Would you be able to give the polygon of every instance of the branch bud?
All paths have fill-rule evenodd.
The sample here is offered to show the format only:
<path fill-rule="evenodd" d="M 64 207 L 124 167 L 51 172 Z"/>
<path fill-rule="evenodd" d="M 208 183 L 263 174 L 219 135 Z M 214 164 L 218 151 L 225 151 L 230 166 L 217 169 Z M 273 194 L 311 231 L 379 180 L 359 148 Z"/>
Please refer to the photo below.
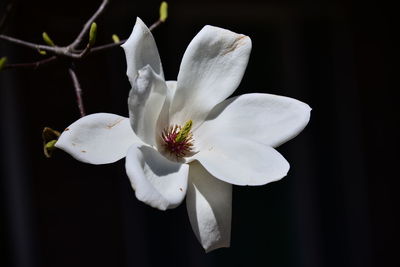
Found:
<path fill-rule="evenodd" d="M 42 134 L 43 144 L 43 151 L 46 157 L 49 158 L 51 157 L 53 152 L 56 148 L 55 145 L 61 133 L 48 127 L 45 127 L 43 130 Z"/>
<path fill-rule="evenodd" d="M 166 18 L 167 20 L 168 14 L 168 6 L 167 2 L 163 1 L 160 6 L 160 12 L 159 10 L 160 15 L 159 19 L 161 22 L 165 22 Z"/>
<path fill-rule="evenodd" d="M 56 149 L 55 145 L 57 141 L 58 140 L 52 140 L 48 142 L 49 143 L 44 144 L 44 153 L 47 158 L 50 158 L 51 157 L 54 150 Z"/>
<path fill-rule="evenodd" d="M 52 40 L 46 32 L 43 32 L 42 35 L 42 37 L 45 43 L 50 46 L 55 46 L 54 42 Z"/>
<path fill-rule="evenodd" d="M 113 42 L 115 43 L 119 43 L 120 42 L 120 38 L 117 36 L 119 35 L 113 34 L 112 37 Z"/>
<path fill-rule="evenodd" d="M 94 21 L 91 25 L 89 35 L 89 46 L 91 46 L 91 47 L 95 44 L 96 40 L 97 32 L 97 25 Z"/>
<path fill-rule="evenodd" d="M 7 61 L 7 57 L 4 57 L 0 58 L 0 71 L 2 71 L 4 67 L 5 66 Z"/>

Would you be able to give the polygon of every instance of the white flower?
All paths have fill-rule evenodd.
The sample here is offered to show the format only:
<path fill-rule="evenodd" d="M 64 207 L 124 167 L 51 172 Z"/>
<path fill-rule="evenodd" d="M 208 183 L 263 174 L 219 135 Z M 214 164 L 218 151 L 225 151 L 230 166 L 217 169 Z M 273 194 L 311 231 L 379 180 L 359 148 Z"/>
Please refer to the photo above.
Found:
<path fill-rule="evenodd" d="M 186 196 L 187 210 L 193 230 L 206 251 L 230 245 L 232 185 L 261 185 L 281 179 L 289 171 L 289 164 L 274 148 L 297 135 L 308 124 L 311 108 L 306 104 L 291 98 L 267 94 L 247 94 L 225 100 L 238 87 L 247 65 L 252 43 L 249 37 L 216 27 L 205 26 L 190 43 L 182 59 L 177 81 L 165 81 L 160 59 L 153 36 L 143 22 L 138 18 L 132 34 L 123 46 L 127 61 L 127 74 L 132 87 L 128 101 L 130 114 L 128 118 L 112 114 L 100 113 L 86 116 L 73 123 L 63 132 L 56 145 L 80 161 L 95 164 L 111 163 L 126 157 L 126 171 L 138 199 L 153 207 L 163 210 L 178 206 Z"/>

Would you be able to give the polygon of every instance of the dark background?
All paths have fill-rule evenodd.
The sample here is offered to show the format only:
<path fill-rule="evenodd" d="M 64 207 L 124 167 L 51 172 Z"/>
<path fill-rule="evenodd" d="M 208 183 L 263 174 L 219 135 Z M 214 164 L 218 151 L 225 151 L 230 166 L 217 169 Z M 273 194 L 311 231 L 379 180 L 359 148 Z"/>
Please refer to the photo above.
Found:
<path fill-rule="evenodd" d="M 236 94 L 262 92 L 289 96 L 308 103 L 313 109 L 310 123 L 300 135 L 278 149 L 292 165 L 289 175 L 281 181 L 260 187 L 234 187 L 231 248 L 205 254 L 191 229 L 184 204 L 176 209 L 163 212 L 153 209 L 136 200 L 125 173 L 123 160 L 111 165 L 96 166 L 80 163 L 61 151 L 57 151 L 52 159 L 47 159 L 42 155 L 41 130 L 45 125 L 62 130 L 79 117 L 72 85 L 64 64 L 59 63 L 36 70 L 8 70 L 0 73 L 0 160 L 1 165 L 0 196 L 0 266 L 8 267 L 111 266 L 273 266 L 308 267 L 331 266 L 400 266 L 399 253 L 398 187 L 399 137 L 398 82 L 395 78 L 395 38 L 398 34 L 396 10 L 383 1 L 198 1 L 171 1 L 168 21 L 154 31 L 167 79 L 176 79 L 180 61 L 188 43 L 206 23 L 249 35 L 254 44 L 246 74 Z M 97 7 L 100 1 L 27 1 L 19 0 L 4 32 L 10 36 L 41 43 L 41 33 L 46 30 L 57 44 L 67 45 L 80 30 L 81 26 Z M 130 87 L 125 74 L 126 66 L 122 49 L 117 48 L 88 58 L 77 64 L 77 72 L 84 90 L 84 99 L 88 113 L 108 112 L 127 116 L 126 100 Z M 126 39 L 139 15 L 148 26 L 157 20 L 159 1 L 121 1 L 112 2 L 103 16 L 97 21 L 99 26 L 98 43 L 108 43 L 113 32 Z M 0 42 L 0 56 L 8 56 L 10 63 L 27 62 L 40 58 L 36 52 Z M 10 0 L 0 0 L 1 12 Z"/>

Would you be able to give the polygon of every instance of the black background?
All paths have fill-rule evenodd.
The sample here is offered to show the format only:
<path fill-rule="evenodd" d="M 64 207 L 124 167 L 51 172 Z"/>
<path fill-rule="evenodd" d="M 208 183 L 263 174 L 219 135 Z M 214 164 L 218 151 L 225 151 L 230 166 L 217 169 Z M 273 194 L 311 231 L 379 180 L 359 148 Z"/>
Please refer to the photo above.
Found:
<path fill-rule="evenodd" d="M 278 149 L 292 165 L 289 175 L 281 181 L 260 187 L 234 187 L 231 248 L 205 254 L 192 232 L 184 205 L 166 212 L 155 210 L 136 200 L 125 173 L 123 160 L 114 164 L 99 166 L 86 165 L 59 151 L 49 160 L 42 155 L 41 131 L 44 126 L 63 129 L 79 117 L 71 81 L 62 62 L 35 70 L 8 70 L 0 73 L 0 146 L 1 150 L 0 211 L 0 266 L 30 267 L 45 266 L 265 266 L 317 267 L 322 266 L 399 266 L 398 252 L 399 248 L 397 181 L 400 177 L 396 168 L 399 161 L 399 139 L 398 83 L 395 68 L 396 9 L 381 1 L 171 1 L 168 21 L 154 32 L 167 79 L 176 79 L 181 58 L 189 42 L 206 23 L 251 36 L 253 43 L 253 50 L 244 79 L 235 94 L 262 92 L 289 96 L 308 103 L 313 109 L 309 125 L 298 137 Z M 18 38 L 40 43 L 42 31 L 48 32 L 57 44 L 67 45 L 101 1 L 19 1 L 15 8 L 5 33 Z M 76 65 L 84 92 L 84 99 L 88 113 L 108 112 L 127 116 L 126 100 L 130 87 L 125 75 L 126 65 L 122 49 L 118 48 L 87 58 Z M 145 1 L 121 0 L 112 2 L 98 22 L 98 44 L 110 42 L 110 37 L 114 32 L 122 38 L 128 37 L 138 15 L 149 25 L 157 20 L 159 1 Z M 0 56 L 8 56 L 10 63 L 27 62 L 40 58 L 35 51 L 0 42 Z M 9 0 L 2 0 L 0 7 L 2 12 Z"/>

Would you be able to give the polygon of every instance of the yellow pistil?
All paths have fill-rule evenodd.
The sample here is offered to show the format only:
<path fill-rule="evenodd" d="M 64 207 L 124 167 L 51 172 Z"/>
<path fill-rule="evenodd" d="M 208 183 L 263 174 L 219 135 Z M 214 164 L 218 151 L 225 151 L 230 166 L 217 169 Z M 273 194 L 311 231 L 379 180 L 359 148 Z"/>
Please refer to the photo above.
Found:
<path fill-rule="evenodd" d="M 185 123 L 185 124 L 180 130 L 177 135 L 175 139 L 175 143 L 176 141 L 177 143 L 182 142 L 187 139 L 188 135 L 189 136 L 192 125 L 192 120 L 190 120 Z"/>

